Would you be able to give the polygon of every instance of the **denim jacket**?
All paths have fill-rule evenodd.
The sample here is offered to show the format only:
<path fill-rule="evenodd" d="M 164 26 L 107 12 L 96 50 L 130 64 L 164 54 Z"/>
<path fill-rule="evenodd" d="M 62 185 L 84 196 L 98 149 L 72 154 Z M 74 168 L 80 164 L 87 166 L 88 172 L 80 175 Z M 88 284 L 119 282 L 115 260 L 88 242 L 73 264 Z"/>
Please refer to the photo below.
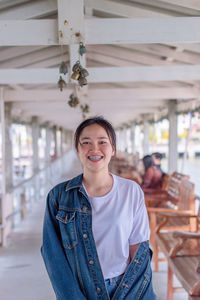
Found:
<path fill-rule="evenodd" d="M 57 300 L 109 300 L 110 298 L 108 294 L 98 257 L 92 230 L 92 220 L 91 207 L 84 189 L 82 185 L 82 174 L 70 180 L 59 184 L 50 191 L 47 198 L 47 203 L 44 220 L 43 237 L 43 243 L 41 251 L 47 271 L 56 295 Z M 156 299 L 152 286 L 152 274 L 150 265 L 152 253 L 147 241 L 140 244 L 134 257 L 130 263 L 115 293 L 112 298 L 114 300 L 137 300 L 141 299 L 146 300 L 152 300 Z"/>

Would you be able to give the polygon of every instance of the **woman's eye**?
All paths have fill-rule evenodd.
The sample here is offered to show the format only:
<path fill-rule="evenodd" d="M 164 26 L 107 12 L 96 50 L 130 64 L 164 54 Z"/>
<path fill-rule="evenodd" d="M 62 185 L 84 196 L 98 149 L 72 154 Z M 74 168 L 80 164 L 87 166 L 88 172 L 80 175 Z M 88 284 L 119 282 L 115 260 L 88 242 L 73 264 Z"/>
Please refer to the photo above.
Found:
<path fill-rule="evenodd" d="M 101 141 L 100 144 L 106 144 L 106 142 L 105 141 Z"/>
<path fill-rule="evenodd" d="M 86 145 L 90 144 L 88 143 L 90 142 L 84 142 L 81 144 Z"/>

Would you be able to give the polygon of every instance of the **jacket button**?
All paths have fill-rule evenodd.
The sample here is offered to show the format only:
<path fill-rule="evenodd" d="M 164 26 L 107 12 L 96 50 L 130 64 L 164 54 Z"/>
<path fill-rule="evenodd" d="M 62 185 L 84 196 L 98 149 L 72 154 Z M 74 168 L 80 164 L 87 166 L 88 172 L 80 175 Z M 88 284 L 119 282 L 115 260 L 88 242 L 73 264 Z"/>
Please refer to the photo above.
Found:
<path fill-rule="evenodd" d="M 83 206 L 82 209 L 85 213 L 87 211 L 87 207 L 85 206 Z"/>
<path fill-rule="evenodd" d="M 97 289 L 96 289 L 98 293 L 101 291 L 101 288 L 97 287 Z"/>
<path fill-rule="evenodd" d="M 87 234 L 83 234 L 83 238 L 87 239 L 85 238 L 87 238 Z"/>
<path fill-rule="evenodd" d="M 91 259 L 89 262 L 90 265 L 93 265 L 94 263 L 93 259 L 92 261 Z"/>

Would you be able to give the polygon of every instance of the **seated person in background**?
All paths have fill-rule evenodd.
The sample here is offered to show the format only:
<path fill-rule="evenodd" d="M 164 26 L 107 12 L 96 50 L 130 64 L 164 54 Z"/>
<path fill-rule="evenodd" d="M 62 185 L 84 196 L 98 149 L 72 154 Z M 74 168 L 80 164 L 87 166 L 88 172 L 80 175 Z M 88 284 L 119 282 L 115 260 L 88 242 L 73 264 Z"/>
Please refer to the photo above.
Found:
<path fill-rule="evenodd" d="M 145 173 L 143 177 L 142 188 L 145 189 L 160 189 L 161 187 L 163 174 L 162 173 L 154 164 L 154 162 L 152 156 L 148 155 L 147 155 L 143 157 L 143 161 L 145 170 Z"/>
<path fill-rule="evenodd" d="M 161 153 L 157 152 L 153 153 L 152 152 L 152 156 L 154 163 L 154 165 L 160 170 L 164 177 L 165 173 L 162 169 L 161 166 L 161 161 L 163 157 L 163 155 Z"/>

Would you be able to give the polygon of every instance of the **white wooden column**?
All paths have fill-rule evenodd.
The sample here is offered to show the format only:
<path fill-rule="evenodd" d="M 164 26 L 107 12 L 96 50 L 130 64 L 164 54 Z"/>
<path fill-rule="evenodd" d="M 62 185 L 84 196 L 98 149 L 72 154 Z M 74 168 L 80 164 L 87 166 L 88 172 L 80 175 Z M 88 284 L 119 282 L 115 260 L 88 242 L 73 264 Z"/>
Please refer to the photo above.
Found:
<path fill-rule="evenodd" d="M 177 117 L 176 113 L 177 107 L 177 101 L 175 100 L 170 100 L 168 104 L 168 109 L 169 127 L 169 140 L 168 165 L 168 172 L 171 173 L 174 171 L 177 171 L 177 161 L 178 157 L 177 142 Z"/>
<path fill-rule="evenodd" d="M 57 127 L 55 124 L 53 127 L 53 134 L 54 146 L 55 144 L 54 148 L 54 152 L 56 157 L 58 156 L 58 148 L 57 133 Z"/>
<path fill-rule="evenodd" d="M 116 150 L 119 151 L 120 149 L 120 130 L 118 129 L 114 132 L 116 132 Z"/>
<path fill-rule="evenodd" d="M 85 67 L 85 56 L 80 57 L 79 52 L 79 43 L 81 42 L 85 43 L 85 32 L 84 9 L 84 0 L 58 0 L 58 17 L 59 39 L 59 43 L 61 46 L 65 45 L 69 45 L 70 65 L 70 69 L 69 71 L 71 75 L 73 65 L 75 64 L 77 60 L 80 60 L 83 67 Z"/>
<path fill-rule="evenodd" d="M 62 156 L 64 151 L 63 150 L 64 136 L 64 131 L 62 127 L 60 129 L 60 155 Z"/>
<path fill-rule="evenodd" d="M 38 171 L 39 167 L 39 146 L 38 148 L 39 133 L 40 127 L 39 129 L 38 117 L 34 116 L 33 118 L 32 116 L 32 138 L 33 154 L 33 171 L 34 173 Z"/>
<path fill-rule="evenodd" d="M 135 124 L 132 124 L 131 127 L 131 149 L 132 153 L 136 153 L 136 149 L 135 138 Z"/>
<path fill-rule="evenodd" d="M 45 160 L 47 163 L 50 162 L 51 158 L 50 156 L 51 140 L 51 130 L 49 126 L 49 125 L 48 121 L 45 125 L 46 129 L 46 138 L 45 153 Z"/>
<path fill-rule="evenodd" d="M 0 231 L 1 233 L 1 239 L 0 241 L 3 247 L 6 243 L 5 231 L 6 221 L 5 209 L 6 193 L 6 174 L 5 167 L 6 163 L 5 152 L 5 109 L 4 105 L 3 88 L 0 88 L 0 108 L 1 118 L 0 122 L 1 124 L 1 142 L 2 162 L 1 161 L 2 168 L 2 172 L 1 189 L 1 193 L 2 195 L 0 201 L 0 223 L 2 227 Z"/>
<path fill-rule="evenodd" d="M 13 185 L 13 154 L 12 143 L 12 139 L 11 124 L 12 126 L 11 112 L 12 104 L 10 103 L 6 103 L 4 104 L 5 114 L 5 130 L 4 128 L 5 136 L 5 162 L 4 160 L 5 166 L 5 170 L 6 188 L 6 193 Z"/>
<path fill-rule="evenodd" d="M 144 132 L 143 147 L 143 155 L 145 155 L 149 154 L 149 123 L 147 118 L 145 115 L 144 120 Z"/>

